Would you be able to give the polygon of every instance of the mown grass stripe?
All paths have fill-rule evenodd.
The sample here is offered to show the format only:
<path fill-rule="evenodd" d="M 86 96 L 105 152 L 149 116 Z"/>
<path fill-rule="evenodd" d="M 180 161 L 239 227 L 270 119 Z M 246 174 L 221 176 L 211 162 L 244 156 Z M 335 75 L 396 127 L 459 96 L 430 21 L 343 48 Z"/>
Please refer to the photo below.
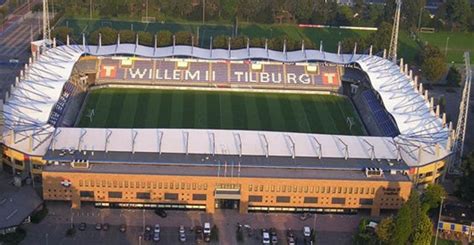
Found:
<path fill-rule="evenodd" d="M 159 127 L 158 126 L 158 118 L 161 117 L 160 109 L 160 105 L 162 96 L 162 93 L 154 93 L 150 92 L 148 98 L 148 104 L 149 102 L 147 113 L 144 118 L 144 127 L 153 128 Z"/>
<path fill-rule="evenodd" d="M 232 129 L 233 127 L 233 113 L 230 109 L 231 107 L 230 94 L 228 93 L 221 93 L 219 94 L 220 108 L 220 114 L 221 118 L 220 123 L 220 128 L 225 129 Z"/>
<path fill-rule="evenodd" d="M 173 127 L 182 128 L 183 126 L 183 103 L 184 93 L 176 91 L 173 91 L 171 95 L 171 106 L 170 104 L 171 109 L 170 122 L 170 126 L 173 125 Z"/>
<path fill-rule="evenodd" d="M 124 96 L 124 92 L 119 90 L 112 90 L 110 91 L 114 93 L 111 93 L 112 97 L 111 104 L 109 108 L 109 114 L 106 121 L 105 120 L 105 125 L 101 125 L 98 127 L 104 127 L 106 124 L 107 126 L 108 127 L 114 128 L 118 127 L 119 122 L 121 114 L 124 113 L 123 108 Z"/>
<path fill-rule="evenodd" d="M 280 131 L 285 131 L 287 127 L 282 111 L 281 105 L 281 99 L 278 95 L 272 94 L 270 95 L 265 95 L 268 107 L 269 114 L 271 115 L 270 117 L 272 128 L 273 130 Z"/>
<path fill-rule="evenodd" d="M 152 94 L 150 91 L 146 91 L 138 97 L 137 103 L 136 106 L 136 111 L 133 124 L 135 128 L 146 128 L 150 127 L 147 124 L 147 118 L 149 114 L 150 116 L 150 111 L 152 106 L 150 103 L 150 98 Z"/>
<path fill-rule="evenodd" d="M 255 94 L 248 94 L 247 96 L 243 97 L 241 97 L 245 104 L 246 111 L 247 117 L 247 129 L 252 130 L 253 128 L 253 130 L 261 128 L 261 124 L 258 113 L 257 108 Z"/>
<path fill-rule="evenodd" d="M 207 128 L 208 123 L 207 114 L 207 95 L 206 97 L 204 93 L 196 93 L 196 95 L 194 98 L 194 111 L 195 109 L 194 118 L 194 128 L 200 128 L 202 129 Z"/>
<path fill-rule="evenodd" d="M 184 128 L 194 128 L 194 116 L 195 110 L 194 106 L 196 94 L 194 93 L 187 93 L 183 95 L 183 102 L 182 109 L 183 107 L 182 116 L 182 124 Z"/>
<path fill-rule="evenodd" d="M 123 107 L 122 111 L 128 112 L 126 113 L 122 113 L 118 122 L 118 127 L 123 128 L 131 128 L 135 127 L 134 123 L 138 104 L 138 98 L 142 96 L 144 94 L 137 91 L 131 91 L 128 93 L 123 94 L 124 99 L 123 102 Z"/>
<path fill-rule="evenodd" d="M 236 93 L 230 93 L 229 95 L 231 99 L 231 108 L 234 115 L 233 120 L 234 118 L 234 128 L 236 129 L 240 129 L 244 130 L 247 129 L 247 119 L 248 121 L 246 110 L 246 104 L 245 104 L 243 99 L 240 94 Z"/>
<path fill-rule="evenodd" d="M 170 123 L 171 111 L 172 110 L 171 105 L 171 96 L 172 96 L 170 91 L 162 91 L 161 96 L 161 102 L 159 106 L 159 110 L 160 114 L 158 115 L 158 119 L 157 124 L 158 128 L 169 128 L 171 127 Z"/>
<path fill-rule="evenodd" d="M 219 102 L 220 104 L 219 98 L 219 94 L 217 93 L 209 93 L 207 97 L 207 112 L 208 110 L 207 116 L 208 128 L 213 129 L 219 129 L 219 128 L 221 124 L 220 120 L 221 118 L 220 111 L 220 107 Z"/>

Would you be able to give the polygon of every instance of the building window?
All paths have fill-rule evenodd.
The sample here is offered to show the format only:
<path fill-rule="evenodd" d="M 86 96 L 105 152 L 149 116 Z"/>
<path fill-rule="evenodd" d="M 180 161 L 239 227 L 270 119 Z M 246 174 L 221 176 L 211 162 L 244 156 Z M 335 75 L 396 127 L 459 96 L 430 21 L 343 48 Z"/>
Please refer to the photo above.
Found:
<path fill-rule="evenodd" d="M 276 198 L 276 202 L 281 203 L 289 203 L 290 201 L 290 197 L 288 196 L 277 196 Z"/>
<path fill-rule="evenodd" d="M 318 202 L 318 198 L 316 197 L 304 197 L 304 203 L 316 203 Z"/>
<path fill-rule="evenodd" d="M 362 198 L 360 199 L 359 200 L 359 204 L 362 205 L 372 205 L 373 203 L 373 199 Z"/>
<path fill-rule="evenodd" d="M 85 198 L 94 198 L 94 192 L 92 191 L 80 191 L 80 197 Z"/>
<path fill-rule="evenodd" d="M 286 192 L 286 185 L 283 185 L 282 188 L 282 192 Z"/>
<path fill-rule="evenodd" d="M 332 198 L 332 199 L 331 203 L 334 204 L 345 204 L 345 198 Z"/>
<path fill-rule="evenodd" d="M 137 192 L 136 194 L 136 198 L 139 199 L 144 199 L 149 200 L 150 198 L 150 193 L 148 192 Z"/>
<path fill-rule="evenodd" d="M 319 186 L 316 186 L 315 189 L 315 193 L 319 193 Z"/>
<path fill-rule="evenodd" d="M 354 194 L 358 194 L 358 187 L 355 187 L 354 190 Z"/>
<path fill-rule="evenodd" d="M 79 186 L 82 187 L 83 185 L 83 180 L 79 180 Z"/>
<path fill-rule="evenodd" d="M 371 188 L 371 194 L 375 194 L 375 188 Z"/>
<path fill-rule="evenodd" d="M 122 198 L 122 192 L 108 192 L 108 197 L 111 198 Z"/>
<path fill-rule="evenodd" d="M 168 200 L 178 200 L 178 194 L 176 193 L 165 193 L 164 196 L 165 199 Z"/>
<path fill-rule="evenodd" d="M 262 202 L 262 196 L 256 195 L 250 195 L 249 198 L 249 202 Z"/>
<path fill-rule="evenodd" d="M 193 194 L 192 197 L 193 200 L 207 200 L 207 195 L 205 194 Z"/>
<path fill-rule="evenodd" d="M 349 194 L 352 194 L 353 188 L 351 187 L 349 187 Z"/>
<path fill-rule="evenodd" d="M 162 189 L 162 187 L 163 187 L 161 182 L 159 182 L 158 185 L 158 189 Z"/>
<path fill-rule="evenodd" d="M 125 188 L 128 188 L 128 181 L 126 181 L 128 180 L 124 181 L 124 184 Z"/>
<path fill-rule="evenodd" d="M 16 159 L 14 159 L 14 161 L 15 165 L 20 166 L 24 166 L 24 162 L 22 161 L 20 161 Z"/>

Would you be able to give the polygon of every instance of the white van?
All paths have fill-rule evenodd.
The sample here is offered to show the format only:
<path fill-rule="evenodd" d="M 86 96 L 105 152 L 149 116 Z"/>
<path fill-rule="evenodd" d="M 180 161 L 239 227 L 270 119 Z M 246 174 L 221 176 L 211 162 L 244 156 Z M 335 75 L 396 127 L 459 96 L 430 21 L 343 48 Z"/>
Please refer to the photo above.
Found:
<path fill-rule="evenodd" d="M 211 227 L 209 222 L 205 222 L 204 225 L 203 233 L 206 235 L 209 235 L 211 232 Z"/>
<path fill-rule="evenodd" d="M 304 226 L 303 233 L 304 233 L 304 237 L 310 237 L 311 235 L 311 230 L 309 226 Z"/>
<path fill-rule="evenodd" d="M 270 244 L 270 233 L 268 231 L 264 230 L 263 232 L 262 230 L 262 243 L 265 244 Z"/>

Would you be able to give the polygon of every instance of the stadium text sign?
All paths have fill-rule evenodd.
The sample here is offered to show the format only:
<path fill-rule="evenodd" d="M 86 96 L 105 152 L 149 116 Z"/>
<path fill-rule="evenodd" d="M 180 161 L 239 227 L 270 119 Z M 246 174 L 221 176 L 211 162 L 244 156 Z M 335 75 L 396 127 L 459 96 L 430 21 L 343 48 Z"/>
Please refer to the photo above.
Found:
<path fill-rule="evenodd" d="M 157 68 L 137 67 L 124 68 L 117 65 L 101 65 L 99 78 L 104 79 L 144 80 L 182 81 L 217 82 L 255 83 L 289 84 L 290 85 L 310 85 L 315 84 L 324 85 L 339 85 L 339 78 L 337 72 L 322 72 L 319 74 L 310 74 L 303 71 L 298 73 L 296 72 L 282 72 L 278 71 L 270 72 L 261 71 L 257 72 L 250 71 L 234 70 L 229 71 L 217 69 L 197 69 L 193 70 L 187 69 L 170 68 L 170 69 L 165 68 L 161 69 Z"/>

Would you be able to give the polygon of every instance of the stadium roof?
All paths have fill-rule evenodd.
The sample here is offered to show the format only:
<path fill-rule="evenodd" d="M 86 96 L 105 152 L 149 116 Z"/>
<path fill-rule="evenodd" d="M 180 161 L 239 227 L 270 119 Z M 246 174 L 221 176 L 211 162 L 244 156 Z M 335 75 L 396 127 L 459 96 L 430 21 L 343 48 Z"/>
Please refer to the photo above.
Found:
<path fill-rule="evenodd" d="M 380 57 L 363 54 L 337 54 L 316 50 L 306 50 L 287 52 L 274 51 L 263 48 L 253 48 L 234 50 L 208 49 L 186 46 L 176 46 L 156 48 L 130 44 L 119 44 L 107 46 L 75 45 L 65 45 L 45 50 L 25 71 L 11 91 L 3 106 L 3 111 L 5 126 L 3 133 L 3 141 L 6 146 L 31 155 L 44 156 L 50 146 L 59 149 L 73 147 L 77 149 L 88 146 L 95 150 L 104 149 L 108 132 L 112 132 L 111 137 L 118 137 L 109 146 L 111 150 L 125 150 L 129 152 L 146 152 L 158 149 L 157 144 L 143 141 L 148 139 L 157 140 L 157 130 L 147 136 L 147 129 L 86 129 L 60 128 L 56 129 L 47 123 L 52 109 L 59 97 L 63 87 L 71 75 L 74 65 L 82 55 L 114 55 L 118 54 L 160 58 L 181 56 L 205 59 L 243 60 L 250 59 L 265 59 L 284 62 L 304 62 L 310 60 L 342 64 L 357 63 L 368 75 L 375 90 L 377 90 L 387 110 L 395 118 L 401 134 L 393 139 L 378 137 L 369 137 L 313 135 L 321 143 L 324 157 L 343 159 L 353 157 L 372 158 L 371 154 L 367 154 L 369 146 L 373 144 L 376 157 L 396 159 L 398 151 L 403 160 L 410 166 L 424 165 L 445 158 L 449 153 L 449 130 L 435 114 L 426 98 L 419 93 L 412 79 L 395 64 Z M 289 144 L 286 135 L 293 135 L 296 154 L 316 156 L 306 135 L 301 136 L 293 133 L 228 131 L 208 130 L 169 129 L 164 131 L 163 138 L 174 139 L 161 145 L 169 152 L 183 152 L 183 135 L 188 135 L 188 151 L 208 153 L 210 148 L 204 146 L 199 136 L 207 137 L 209 143 L 209 132 L 215 134 L 217 154 L 222 154 L 222 144 L 226 152 L 236 154 L 234 133 L 242 134 L 242 142 L 252 142 L 247 146 L 261 146 L 245 148 L 248 154 L 289 155 Z M 268 151 L 261 150 L 262 134 L 267 136 Z M 348 151 L 341 150 L 346 143 Z M 131 147 L 132 138 L 135 138 L 135 144 Z M 80 145 L 77 139 L 71 135 L 81 138 Z"/>

